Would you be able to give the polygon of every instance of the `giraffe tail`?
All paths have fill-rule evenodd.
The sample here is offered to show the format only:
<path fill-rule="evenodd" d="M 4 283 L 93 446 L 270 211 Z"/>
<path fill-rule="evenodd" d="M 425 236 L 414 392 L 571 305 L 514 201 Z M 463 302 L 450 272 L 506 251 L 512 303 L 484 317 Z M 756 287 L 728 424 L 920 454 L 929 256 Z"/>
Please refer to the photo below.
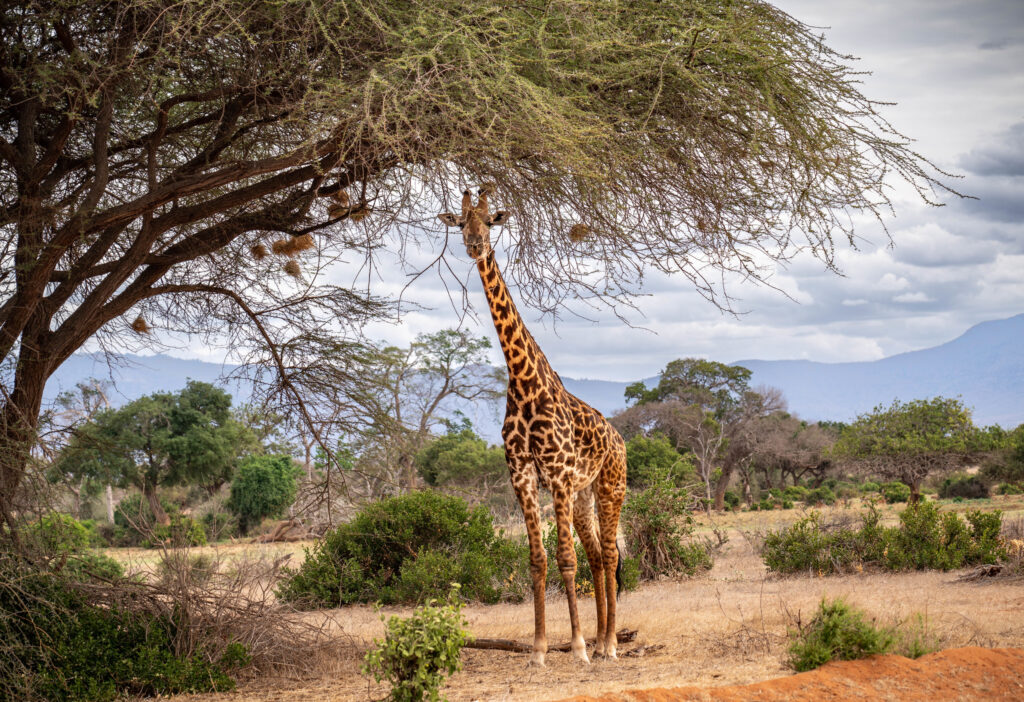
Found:
<path fill-rule="evenodd" d="M 616 593 L 617 595 L 622 593 L 624 588 L 623 579 L 623 565 L 621 549 L 617 549 L 617 562 L 615 575 L 616 585 Z"/>

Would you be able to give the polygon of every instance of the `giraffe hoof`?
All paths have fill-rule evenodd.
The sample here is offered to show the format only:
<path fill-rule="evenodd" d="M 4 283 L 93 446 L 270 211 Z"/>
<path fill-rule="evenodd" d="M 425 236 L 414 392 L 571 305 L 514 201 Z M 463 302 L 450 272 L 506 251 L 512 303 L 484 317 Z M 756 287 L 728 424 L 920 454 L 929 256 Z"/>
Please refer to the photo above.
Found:
<path fill-rule="evenodd" d="M 586 645 L 582 639 L 573 643 L 571 648 L 574 658 L 585 664 L 590 664 L 586 649 Z"/>
<path fill-rule="evenodd" d="M 545 667 L 545 654 L 541 652 L 535 651 L 531 655 L 530 659 L 528 663 L 528 667 Z"/>

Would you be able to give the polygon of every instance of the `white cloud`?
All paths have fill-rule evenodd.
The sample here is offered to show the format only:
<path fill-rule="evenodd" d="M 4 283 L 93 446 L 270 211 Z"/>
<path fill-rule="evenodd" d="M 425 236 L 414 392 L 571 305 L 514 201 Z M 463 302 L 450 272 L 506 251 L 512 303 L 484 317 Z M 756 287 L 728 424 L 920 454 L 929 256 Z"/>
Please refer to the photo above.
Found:
<path fill-rule="evenodd" d="M 906 293 L 893 297 L 894 301 L 902 303 L 919 303 L 932 302 L 933 300 L 927 294 L 920 292 L 914 292 L 910 293 Z"/>

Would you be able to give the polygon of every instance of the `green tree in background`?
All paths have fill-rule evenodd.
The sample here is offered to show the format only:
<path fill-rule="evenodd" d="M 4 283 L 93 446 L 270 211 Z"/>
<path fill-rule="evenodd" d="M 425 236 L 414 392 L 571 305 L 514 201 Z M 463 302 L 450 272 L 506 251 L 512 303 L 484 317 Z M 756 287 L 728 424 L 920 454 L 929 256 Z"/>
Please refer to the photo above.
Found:
<path fill-rule="evenodd" d="M 835 459 L 856 465 L 866 472 L 905 483 L 911 487 L 911 503 L 919 500 L 921 483 L 931 473 L 966 465 L 998 447 L 998 438 L 990 432 L 980 431 L 973 423 L 970 410 L 959 399 L 939 397 L 902 402 L 896 399 L 889 407 L 877 406 L 871 412 L 863 414 L 843 430 L 830 453 Z"/>
<path fill-rule="evenodd" d="M 468 426 L 457 427 L 427 444 L 416 456 L 416 466 L 419 473 L 427 484 L 435 486 L 452 484 L 467 487 L 483 487 L 507 479 L 508 471 L 503 446 L 490 446 Z"/>
<path fill-rule="evenodd" d="M 301 474 L 301 470 L 289 455 L 259 455 L 248 457 L 241 462 L 236 475 L 231 484 L 231 491 L 227 506 L 239 519 L 239 526 L 242 533 L 246 534 L 253 525 L 257 525 L 264 518 L 281 516 L 295 498 L 297 490 L 297 481 Z"/>
<path fill-rule="evenodd" d="M 241 456 L 258 450 L 259 446 L 251 432 L 233 419 L 230 411 L 231 395 L 207 383 L 191 381 L 178 393 L 157 393 L 140 398 L 118 409 L 103 410 L 90 422 L 80 427 L 56 460 L 61 473 L 90 474 L 123 487 L 136 487 L 142 492 L 157 522 L 162 525 L 170 524 L 169 517 L 161 505 L 157 493 L 158 487 L 185 484 L 218 486 L 229 480 Z"/>
<path fill-rule="evenodd" d="M 678 487 L 682 487 L 686 483 L 697 479 L 692 464 L 692 459 L 688 460 L 676 448 L 665 434 L 657 433 L 651 436 L 636 434 L 626 442 L 628 483 L 631 488 L 643 488 L 648 486 L 653 478 L 667 476 Z"/>

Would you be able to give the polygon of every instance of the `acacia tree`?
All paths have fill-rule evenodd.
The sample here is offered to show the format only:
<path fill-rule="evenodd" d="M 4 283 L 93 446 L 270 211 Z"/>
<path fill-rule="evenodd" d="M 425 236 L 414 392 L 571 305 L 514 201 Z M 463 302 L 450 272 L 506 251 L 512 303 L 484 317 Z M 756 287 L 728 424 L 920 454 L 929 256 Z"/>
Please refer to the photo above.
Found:
<path fill-rule="evenodd" d="M 866 472 L 906 483 L 911 487 L 911 503 L 919 500 L 921 483 L 932 472 L 964 465 L 997 447 L 995 437 L 989 432 L 979 431 L 972 422 L 970 411 L 959 399 L 937 397 L 926 400 L 920 399 L 903 403 L 896 399 L 888 408 L 880 405 L 869 413 L 862 414 L 842 431 L 830 454 L 837 459 L 855 466 Z"/>
<path fill-rule="evenodd" d="M 334 258 L 439 241 L 438 234 L 422 227 L 466 181 L 487 181 L 518 220 L 507 244 L 509 276 L 529 303 L 548 311 L 571 295 L 624 301 L 650 267 L 687 276 L 709 299 L 727 300 L 708 270 L 733 270 L 758 281 L 766 274 L 756 261 L 782 260 L 805 248 L 833 266 L 834 242 L 853 237 L 850 213 L 887 210 L 887 174 L 904 178 L 928 200 L 937 184 L 934 170 L 877 112 L 878 105 L 860 92 L 858 74 L 811 29 L 763 1 L 695 0 L 497 5 L 483 0 L 398 3 L 387 1 L 20 0 L 0 9 L 0 354 L 0 511 L 9 520 L 35 436 L 45 379 L 88 340 L 115 352 L 133 341 L 157 344 L 160 330 L 182 331 L 231 346 L 240 357 L 270 366 L 304 422 L 312 419 L 284 349 L 332 347 L 372 312 L 367 287 L 332 286 L 316 273 Z M 268 242 L 275 254 L 308 259 L 307 266 L 266 255 Z"/>
<path fill-rule="evenodd" d="M 88 423 L 78 428 L 70 442 L 55 461 L 58 472 L 85 475 L 125 487 L 135 487 L 141 491 L 158 523 L 166 525 L 171 521 L 159 501 L 158 487 L 188 483 L 219 486 L 228 480 L 241 456 L 258 450 L 258 443 L 250 431 L 233 420 L 230 411 L 231 398 L 226 392 L 206 383 L 192 381 L 179 393 L 157 393 L 137 399 L 121 408 L 102 410 Z"/>
<path fill-rule="evenodd" d="M 374 463 L 372 472 L 391 489 L 413 489 L 416 485 L 415 458 L 439 427 L 444 425 L 453 400 L 493 402 L 503 396 L 506 387 L 503 372 L 488 365 L 487 350 L 491 345 L 487 337 L 474 337 L 464 330 L 447 330 L 421 335 L 406 349 L 391 346 L 381 349 L 366 367 L 366 392 L 362 393 L 360 410 L 366 418 L 365 428 L 356 438 L 356 448 L 362 455 L 362 464 Z"/>
<path fill-rule="evenodd" d="M 725 492 L 737 466 L 748 458 L 751 448 L 746 433 L 754 420 L 782 409 L 784 405 L 781 393 L 774 389 L 751 390 L 748 386 L 751 371 L 740 366 L 732 366 L 702 359 L 689 358 L 671 361 L 663 371 L 656 387 L 649 389 L 641 382 L 630 385 L 625 392 L 626 399 L 637 403 L 616 418 L 618 425 L 628 430 L 631 424 L 646 425 L 647 430 L 656 429 L 672 437 L 678 448 L 685 448 L 693 453 L 695 467 L 705 486 L 705 499 L 713 509 L 723 509 Z"/>

